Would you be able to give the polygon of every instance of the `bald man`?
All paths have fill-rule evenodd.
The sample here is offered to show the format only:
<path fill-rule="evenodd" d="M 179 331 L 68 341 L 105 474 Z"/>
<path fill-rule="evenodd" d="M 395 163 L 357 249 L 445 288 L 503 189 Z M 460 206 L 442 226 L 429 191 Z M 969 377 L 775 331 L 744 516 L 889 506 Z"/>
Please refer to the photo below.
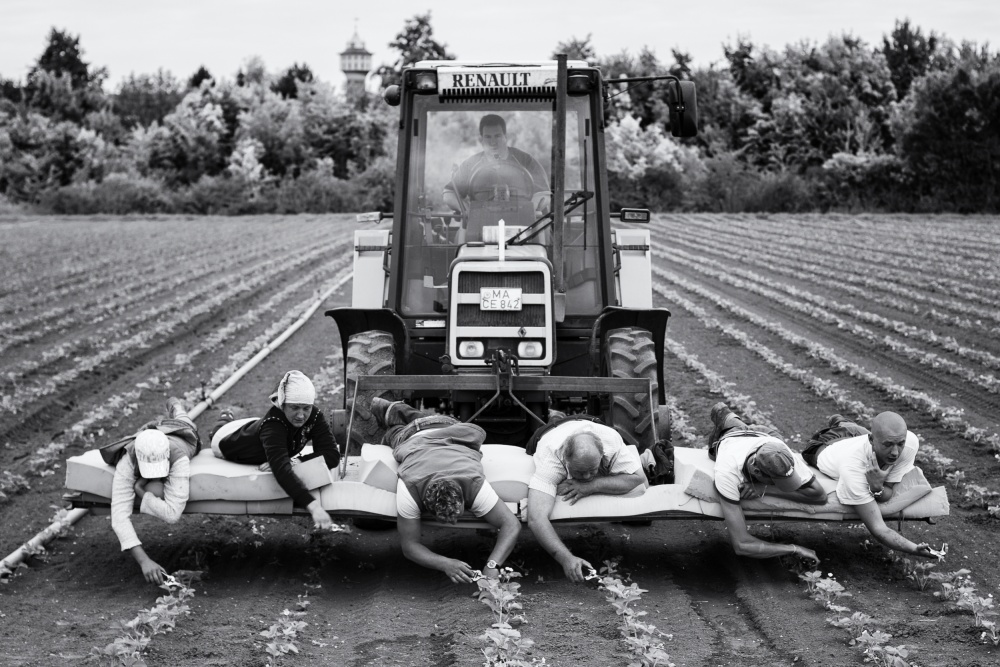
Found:
<path fill-rule="evenodd" d="M 634 448 L 627 447 L 618 432 L 612 428 L 595 422 L 570 418 L 548 430 L 539 438 L 534 452 L 535 472 L 529 483 L 528 500 L 528 524 L 542 547 L 560 563 L 568 579 L 574 582 L 584 582 L 583 566 L 592 567 L 589 562 L 572 554 L 556 533 L 549 518 L 558 495 L 571 504 L 587 496 L 596 494 L 623 495 L 638 489 L 642 492 L 649 486 L 638 453 Z"/>
<path fill-rule="evenodd" d="M 894 412 L 881 412 L 872 421 L 870 431 L 838 415 L 832 417 L 827 427 L 813 435 L 810 445 L 803 454 L 806 461 L 830 477 L 838 480 L 837 497 L 842 504 L 855 507 L 862 521 L 876 540 L 892 549 L 926 558 L 938 558 L 927 543 L 915 544 L 886 526 L 878 506 L 892 497 L 895 485 L 913 468 L 919 441 L 914 433 L 909 432 L 902 417 Z"/>

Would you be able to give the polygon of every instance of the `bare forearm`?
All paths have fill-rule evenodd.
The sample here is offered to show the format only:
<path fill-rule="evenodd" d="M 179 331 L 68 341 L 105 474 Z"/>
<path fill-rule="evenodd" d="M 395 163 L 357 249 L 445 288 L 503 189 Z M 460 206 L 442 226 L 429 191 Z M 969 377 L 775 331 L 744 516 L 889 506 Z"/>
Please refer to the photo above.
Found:
<path fill-rule="evenodd" d="M 885 525 L 880 528 L 870 531 L 874 538 L 884 545 L 892 549 L 907 553 L 915 553 L 917 545 Z"/>
<path fill-rule="evenodd" d="M 498 563 L 504 563 L 512 551 L 516 543 L 520 529 L 520 524 L 516 522 L 512 525 L 504 524 L 500 529 L 497 540 L 490 555 L 490 560 L 494 560 Z"/>
<path fill-rule="evenodd" d="M 424 567 L 446 572 L 446 565 L 450 559 L 434 552 L 421 543 L 412 544 L 403 544 L 403 550 L 404 556 L 413 562 Z"/>
<path fill-rule="evenodd" d="M 772 543 L 757 539 L 751 536 L 748 536 L 741 541 L 732 541 L 732 545 L 737 555 L 745 556 L 753 558 L 762 559 L 796 554 L 798 549 L 794 544 L 786 544 Z"/>
<path fill-rule="evenodd" d="M 529 525 L 536 539 L 546 551 L 558 561 L 562 562 L 566 558 L 572 557 L 572 554 L 559 537 L 551 523 L 546 516 L 539 518 L 530 518 Z"/>
<path fill-rule="evenodd" d="M 623 495 L 628 493 L 642 484 L 643 480 L 641 476 L 637 474 L 622 474 L 596 478 L 587 484 L 589 495 L 597 494 L 612 495 Z"/>

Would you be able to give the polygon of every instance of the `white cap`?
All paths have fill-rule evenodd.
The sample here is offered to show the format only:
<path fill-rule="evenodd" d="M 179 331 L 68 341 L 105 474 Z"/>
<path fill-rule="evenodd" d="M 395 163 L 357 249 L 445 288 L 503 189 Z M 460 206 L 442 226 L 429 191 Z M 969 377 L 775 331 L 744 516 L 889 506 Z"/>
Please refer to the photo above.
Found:
<path fill-rule="evenodd" d="M 156 479 L 168 476 L 170 467 L 170 448 L 167 436 L 159 430 L 153 429 L 147 429 L 139 433 L 135 438 L 134 450 L 138 464 L 140 475 L 146 479 Z"/>

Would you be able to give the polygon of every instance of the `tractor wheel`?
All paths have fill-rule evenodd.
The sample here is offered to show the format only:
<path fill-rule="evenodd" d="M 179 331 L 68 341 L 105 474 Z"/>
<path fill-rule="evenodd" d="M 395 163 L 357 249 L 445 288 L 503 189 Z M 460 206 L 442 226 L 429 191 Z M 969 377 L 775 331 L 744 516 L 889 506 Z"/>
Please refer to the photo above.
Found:
<path fill-rule="evenodd" d="M 608 373 L 613 378 L 645 378 L 650 380 L 650 392 L 612 394 L 610 422 L 622 437 L 626 445 L 635 445 L 640 453 L 653 446 L 657 435 L 655 422 L 657 415 L 658 380 L 654 342 L 649 331 L 634 326 L 611 330 L 607 336 L 606 357 Z"/>
<path fill-rule="evenodd" d="M 350 421 L 350 401 L 354 394 L 357 376 L 366 375 L 395 375 L 395 349 L 393 337 L 390 333 L 382 331 L 367 331 L 350 336 L 349 340 L 346 361 L 346 397 L 348 412 L 348 417 Z M 358 392 L 350 437 L 350 449 L 356 453 L 364 443 L 380 443 L 384 432 L 372 414 L 369 408 L 372 398 L 377 396 L 390 400 L 398 400 L 397 392 L 385 390 L 365 390 Z"/>

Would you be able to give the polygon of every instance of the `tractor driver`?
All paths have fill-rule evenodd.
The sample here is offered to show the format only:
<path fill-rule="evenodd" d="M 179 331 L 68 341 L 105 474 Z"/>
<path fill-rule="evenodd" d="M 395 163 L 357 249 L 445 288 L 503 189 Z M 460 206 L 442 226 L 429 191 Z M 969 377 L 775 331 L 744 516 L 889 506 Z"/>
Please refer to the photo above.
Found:
<path fill-rule="evenodd" d="M 550 206 L 549 183 L 544 169 L 530 154 L 508 145 L 505 120 L 499 115 L 489 114 L 482 117 L 479 126 L 479 142 L 483 150 L 467 159 L 453 172 L 452 178 L 443 188 L 443 201 L 455 211 L 466 211 L 465 199 L 478 201 L 495 200 L 508 200 L 516 196 L 532 198 L 538 211 L 547 212 Z"/>

